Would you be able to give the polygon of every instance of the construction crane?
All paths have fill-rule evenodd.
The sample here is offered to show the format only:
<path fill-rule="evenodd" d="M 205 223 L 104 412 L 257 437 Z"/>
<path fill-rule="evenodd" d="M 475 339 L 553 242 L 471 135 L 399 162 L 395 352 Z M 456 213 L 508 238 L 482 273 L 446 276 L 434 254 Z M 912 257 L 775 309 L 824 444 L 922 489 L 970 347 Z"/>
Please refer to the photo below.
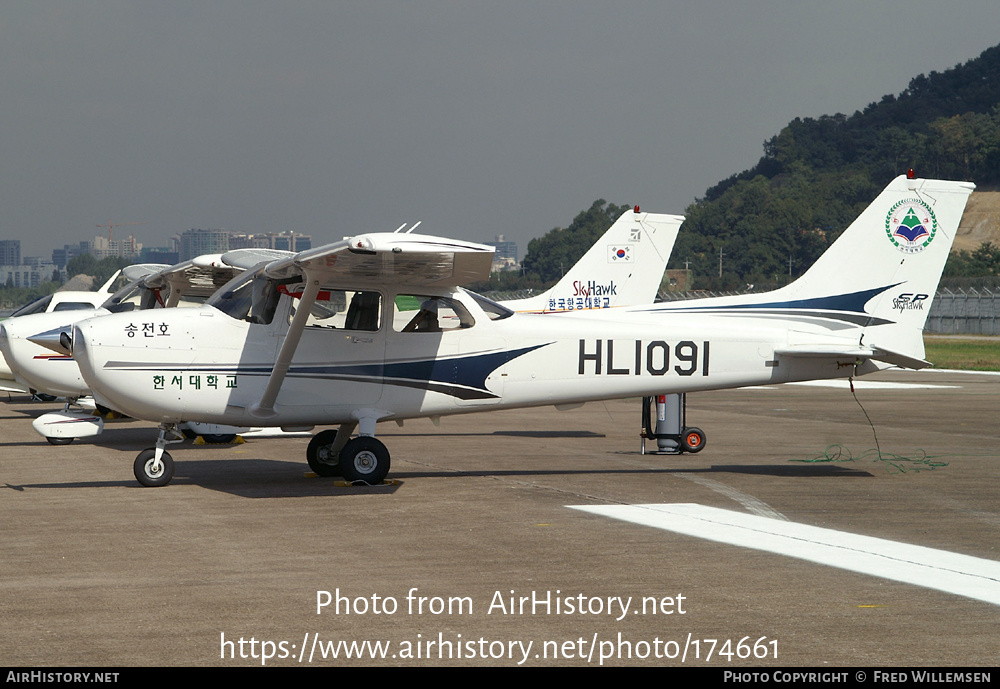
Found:
<path fill-rule="evenodd" d="M 139 225 L 143 225 L 147 222 L 134 222 L 112 223 L 110 219 L 107 223 L 95 225 L 99 228 L 108 228 L 108 233 L 109 245 L 113 240 L 113 227 Z"/>

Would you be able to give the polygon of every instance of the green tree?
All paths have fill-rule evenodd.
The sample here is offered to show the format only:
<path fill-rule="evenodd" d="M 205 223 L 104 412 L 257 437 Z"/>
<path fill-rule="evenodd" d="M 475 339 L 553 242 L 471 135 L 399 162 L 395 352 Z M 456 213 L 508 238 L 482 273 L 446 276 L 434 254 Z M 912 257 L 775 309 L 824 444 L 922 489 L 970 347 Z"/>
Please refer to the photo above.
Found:
<path fill-rule="evenodd" d="M 525 275 L 545 283 L 552 283 L 556 281 L 583 256 L 586 251 L 592 246 L 629 207 L 609 204 L 603 199 L 597 199 L 589 209 L 578 214 L 567 228 L 554 228 L 543 236 L 530 241 L 522 265 Z"/>
<path fill-rule="evenodd" d="M 94 276 L 95 288 L 103 284 L 117 271 L 131 264 L 128 259 L 117 257 L 106 257 L 99 260 L 89 253 L 72 258 L 68 262 L 66 267 L 68 278 L 80 274 Z"/>

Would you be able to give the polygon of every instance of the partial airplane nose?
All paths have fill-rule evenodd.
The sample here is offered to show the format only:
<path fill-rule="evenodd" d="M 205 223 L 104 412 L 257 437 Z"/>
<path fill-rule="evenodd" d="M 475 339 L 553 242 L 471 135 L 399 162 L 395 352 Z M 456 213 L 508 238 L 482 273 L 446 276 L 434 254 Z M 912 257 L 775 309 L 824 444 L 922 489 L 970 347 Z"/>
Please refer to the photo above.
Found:
<path fill-rule="evenodd" d="M 0 356 L 0 380 L 7 381 L 13 381 L 15 380 L 11 369 L 6 361 L 6 352 L 9 351 L 7 341 L 8 336 L 5 325 L 0 324 L 0 352 L 3 352 L 3 356 Z"/>
<path fill-rule="evenodd" d="M 62 354 L 72 355 L 72 326 L 64 326 L 33 335 L 27 338 L 28 341 L 56 352 Z"/>

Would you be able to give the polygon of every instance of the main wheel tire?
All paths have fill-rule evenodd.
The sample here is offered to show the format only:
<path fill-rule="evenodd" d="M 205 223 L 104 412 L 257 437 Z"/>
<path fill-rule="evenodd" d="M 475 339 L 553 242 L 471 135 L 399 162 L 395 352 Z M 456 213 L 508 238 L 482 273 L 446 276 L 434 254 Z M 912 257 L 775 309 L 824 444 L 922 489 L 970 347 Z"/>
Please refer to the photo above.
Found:
<path fill-rule="evenodd" d="M 71 437 L 50 437 L 46 436 L 46 439 L 50 444 L 59 446 L 60 445 L 66 445 L 70 444 L 75 440 Z"/>
<path fill-rule="evenodd" d="M 169 484 L 174 474 L 174 463 L 169 453 L 163 452 L 161 456 L 161 468 L 157 472 L 153 467 L 155 460 L 155 448 L 149 448 L 139 453 L 134 463 L 134 475 L 140 484 L 147 487 L 159 487 Z"/>
<path fill-rule="evenodd" d="M 691 453 L 696 453 L 701 451 L 704 447 L 706 443 L 706 437 L 704 433 L 701 429 L 694 427 L 684 428 L 681 445 L 684 452 Z"/>
<path fill-rule="evenodd" d="M 340 468 L 345 479 L 350 482 L 363 481 L 371 485 L 376 485 L 382 482 L 389 471 L 390 459 L 389 453 L 385 445 L 375 438 L 367 436 L 360 436 L 347 442 L 340 454 Z"/>
<path fill-rule="evenodd" d="M 319 476 L 326 477 L 341 476 L 340 459 L 339 453 L 334 453 L 333 448 L 338 434 L 337 430 L 328 429 L 320 432 L 313 436 L 307 448 L 307 461 L 311 470 Z"/>
<path fill-rule="evenodd" d="M 202 434 L 201 436 L 207 444 L 230 444 L 234 442 L 236 438 L 236 434 Z"/>

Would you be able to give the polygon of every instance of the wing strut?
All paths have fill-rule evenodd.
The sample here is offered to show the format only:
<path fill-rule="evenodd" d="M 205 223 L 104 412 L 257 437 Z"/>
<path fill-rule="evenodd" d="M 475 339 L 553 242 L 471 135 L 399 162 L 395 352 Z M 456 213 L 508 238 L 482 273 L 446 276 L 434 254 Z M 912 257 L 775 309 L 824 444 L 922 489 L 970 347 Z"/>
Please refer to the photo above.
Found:
<path fill-rule="evenodd" d="M 260 418 L 267 418 L 275 416 L 274 406 L 277 396 L 299 343 L 302 334 L 319 291 L 319 280 L 312 278 L 308 272 L 306 276 L 306 286 L 299 302 L 298 307 L 287 332 L 260 401 L 249 409 L 253 416 Z"/>

